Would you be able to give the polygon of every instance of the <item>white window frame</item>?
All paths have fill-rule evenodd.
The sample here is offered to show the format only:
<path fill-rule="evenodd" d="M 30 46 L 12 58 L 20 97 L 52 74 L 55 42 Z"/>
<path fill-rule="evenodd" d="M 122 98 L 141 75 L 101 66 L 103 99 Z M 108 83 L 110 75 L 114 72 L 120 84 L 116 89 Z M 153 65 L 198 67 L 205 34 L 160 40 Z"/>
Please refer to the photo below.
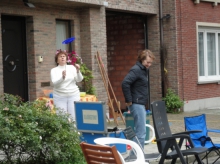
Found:
<path fill-rule="evenodd" d="M 220 83 L 220 74 L 219 70 L 220 64 L 219 60 L 218 51 L 220 51 L 220 49 L 218 46 L 218 34 L 220 34 L 220 24 L 218 23 L 210 23 L 198 22 L 196 23 L 197 31 L 197 56 L 198 70 L 198 84 L 208 83 L 212 83 L 216 82 Z M 213 76 L 208 75 L 208 71 L 207 48 L 207 44 L 204 44 L 204 60 L 205 74 L 204 76 L 200 76 L 200 72 L 199 66 L 200 68 L 199 57 L 199 32 L 203 32 L 204 36 L 203 34 L 204 39 L 204 43 L 207 43 L 207 33 L 212 32 L 210 33 L 215 33 L 216 53 L 216 75 L 211 75 Z"/>
<path fill-rule="evenodd" d="M 61 49 L 62 50 L 70 51 L 71 46 L 69 45 L 71 44 L 62 44 L 62 40 L 63 41 L 68 38 L 70 37 L 70 22 L 66 20 L 56 20 L 56 46 L 57 50 Z"/>
<path fill-rule="evenodd" d="M 195 5 L 196 4 L 199 4 L 201 2 L 199 1 L 209 2 L 213 3 L 213 6 L 217 6 L 218 4 L 219 2 L 220 4 L 220 1 L 218 0 L 194 0 Z"/>

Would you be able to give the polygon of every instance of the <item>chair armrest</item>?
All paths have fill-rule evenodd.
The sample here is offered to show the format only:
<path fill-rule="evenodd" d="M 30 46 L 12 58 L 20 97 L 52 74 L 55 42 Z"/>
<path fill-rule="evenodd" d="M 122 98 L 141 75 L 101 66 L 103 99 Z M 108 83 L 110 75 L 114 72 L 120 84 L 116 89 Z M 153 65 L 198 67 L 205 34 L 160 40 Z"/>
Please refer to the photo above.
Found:
<path fill-rule="evenodd" d="M 145 141 L 145 144 L 148 143 L 152 142 L 155 138 L 155 133 L 154 129 L 151 125 L 147 124 L 145 124 L 145 126 L 150 128 L 152 131 L 152 135 L 151 139 L 150 139 L 147 141 Z"/>
<path fill-rule="evenodd" d="M 207 129 L 208 132 L 211 132 L 220 133 L 220 129 Z"/>
<path fill-rule="evenodd" d="M 135 151 L 137 155 L 137 159 L 133 162 L 135 163 L 129 162 L 129 164 L 140 163 L 144 163 L 148 164 L 145 160 L 144 155 L 139 145 L 133 141 L 125 139 L 120 138 L 106 137 L 100 137 L 102 138 L 98 138 L 94 140 L 95 143 L 101 145 L 116 144 L 125 144 L 129 145 L 133 148 L 134 148 Z M 126 162 L 122 160 L 123 163 L 125 164 Z"/>
<path fill-rule="evenodd" d="M 187 134 L 188 135 L 192 133 L 198 133 L 203 131 L 200 130 L 191 130 L 189 131 L 179 132 L 172 135 L 176 135 Z"/>
<path fill-rule="evenodd" d="M 187 136 L 186 134 L 183 134 L 179 135 L 174 135 L 169 137 L 163 138 L 156 140 L 156 141 L 171 140 L 175 139 L 180 138 L 179 143 L 178 145 L 180 149 L 181 149 L 184 139 L 187 139 L 189 141 L 190 145 L 193 145 L 190 137 L 187 133 Z"/>
<path fill-rule="evenodd" d="M 183 138 L 190 139 L 189 135 L 181 134 L 183 135 L 174 135 L 169 137 L 158 139 L 155 140 L 157 141 L 170 140 L 179 138 Z"/>

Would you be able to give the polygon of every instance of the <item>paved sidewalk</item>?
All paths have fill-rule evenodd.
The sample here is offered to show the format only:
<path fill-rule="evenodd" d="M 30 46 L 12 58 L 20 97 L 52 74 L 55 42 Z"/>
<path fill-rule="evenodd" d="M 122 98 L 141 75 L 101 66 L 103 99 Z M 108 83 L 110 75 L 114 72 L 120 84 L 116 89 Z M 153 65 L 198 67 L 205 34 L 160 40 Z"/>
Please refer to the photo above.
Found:
<path fill-rule="evenodd" d="M 206 110 L 202 110 L 190 112 L 185 112 L 178 114 L 168 114 L 168 119 L 172 133 L 180 132 L 185 131 L 184 122 L 184 117 L 187 116 L 194 116 L 202 114 L 206 114 L 206 119 L 208 128 L 216 129 L 220 129 L 220 109 L 208 109 Z M 146 145 L 145 146 L 145 153 L 154 153 L 158 152 L 157 145 L 154 143 L 150 143 Z M 209 133 L 209 135 L 215 143 L 219 143 L 220 145 L 220 134 L 218 133 Z M 209 163 L 213 163 L 212 162 L 216 157 L 213 153 L 213 157 L 210 157 L 209 159 Z M 150 114 L 150 124 L 153 125 L 152 118 Z M 151 164 L 156 164 L 159 162 L 157 161 L 152 161 Z M 123 125 L 118 126 L 122 129 L 126 127 Z M 220 164 L 220 159 L 215 163 L 216 164 Z M 127 153 L 122 156 L 125 156 L 129 153 Z M 170 163 L 170 161 L 168 161 L 165 163 Z"/>

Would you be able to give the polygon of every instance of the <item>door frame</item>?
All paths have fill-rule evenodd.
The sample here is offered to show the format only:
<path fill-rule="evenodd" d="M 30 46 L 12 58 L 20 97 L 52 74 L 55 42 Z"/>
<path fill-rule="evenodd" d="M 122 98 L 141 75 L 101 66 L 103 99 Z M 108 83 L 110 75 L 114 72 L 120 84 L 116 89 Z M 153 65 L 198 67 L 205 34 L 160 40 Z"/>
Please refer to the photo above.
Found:
<path fill-rule="evenodd" d="M 27 48 L 26 31 L 26 17 L 24 16 L 6 15 L 2 14 L 1 17 L 1 23 L 2 25 L 2 21 L 5 20 L 9 19 L 13 21 L 13 20 L 15 21 L 17 20 L 21 22 L 21 33 L 22 33 L 21 37 L 22 43 L 21 47 L 22 51 L 22 56 L 21 56 L 23 61 L 23 65 L 22 65 L 24 73 L 22 75 L 24 80 L 22 86 L 23 84 L 23 90 L 22 92 L 24 101 L 29 101 L 29 94 L 28 88 L 29 90 L 28 81 L 28 73 L 27 56 Z M 3 56 L 4 51 L 3 46 L 3 39 L 2 42 L 2 63 L 4 59 Z M 3 81 L 3 92 L 5 92 L 4 79 Z M 4 69 L 3 71 L 3 79 L 4 77 Z"/>

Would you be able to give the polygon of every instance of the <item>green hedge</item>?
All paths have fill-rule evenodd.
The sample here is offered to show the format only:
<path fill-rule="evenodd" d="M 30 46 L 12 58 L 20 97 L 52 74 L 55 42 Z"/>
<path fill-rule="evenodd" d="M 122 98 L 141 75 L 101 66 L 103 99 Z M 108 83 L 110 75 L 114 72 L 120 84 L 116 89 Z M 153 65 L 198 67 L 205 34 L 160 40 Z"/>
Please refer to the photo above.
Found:
<path fill-rule="evenodd" d="M 41 100 L 30 102 L 23 103 L 20 97 L 8 94 L 4 94 L 0 99 L 0 154 L 2 151 L 3 156 L 0 156 L 0 163 L 4 163 L 41 164 L 53 163 L 56 164 L 81 164 L 85 163 L 84 157 L 81 150 L 80 145 L 79 135 L 69 115 L 61 112 L 55 114 L 46 103 L 48 103 L 44 100 Z"/>

